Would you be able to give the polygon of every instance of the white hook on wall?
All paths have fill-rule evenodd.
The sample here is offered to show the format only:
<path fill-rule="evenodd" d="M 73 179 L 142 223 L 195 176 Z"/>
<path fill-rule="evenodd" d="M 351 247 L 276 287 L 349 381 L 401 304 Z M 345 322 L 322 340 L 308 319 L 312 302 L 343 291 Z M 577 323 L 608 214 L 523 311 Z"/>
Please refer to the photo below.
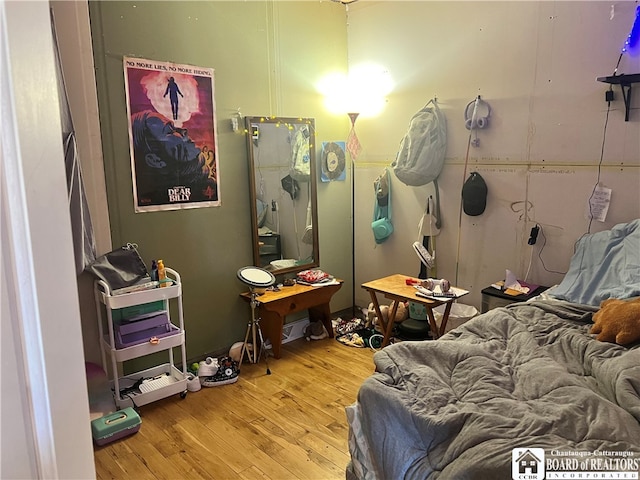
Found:
<path fill-rule="evenodd" d="M 242 118 L 241 112 L 239 107 L 236 112 L 231 116 L 231 123 L 232 131 L 237 133 L 240 129 L 240 122 Z"/>

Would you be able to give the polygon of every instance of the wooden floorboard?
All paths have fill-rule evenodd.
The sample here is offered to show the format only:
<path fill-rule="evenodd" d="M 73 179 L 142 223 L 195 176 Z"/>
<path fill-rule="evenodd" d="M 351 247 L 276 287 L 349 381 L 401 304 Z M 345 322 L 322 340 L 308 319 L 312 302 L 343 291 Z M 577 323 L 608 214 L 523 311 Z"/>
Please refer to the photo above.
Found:
<path fill-rule="evenodd" d="M 301 339 L 282 345 L 282 359 L 268 358 L 271 375 L 267 375 L 264 359 L 258 364 L 243 363 L 239 379 L 236 383 L 189 392 L 183 400 L 177 395 L 140 407 L 142 423 L 139 433 L 104 446 L 94 448 L 97 479 L 144 479 L 157 480 L 190 479 L 214 480 L 225 479 L 270 480 L 320 479 L 325 480 L 344 479 L 349 456 L 347 443 L 348 429 L 344 408 L 355 401 L 358 389 L 364 379 L 373 373 L 373 350 L 345 346 L 333 339 L 308 342 Z"/>

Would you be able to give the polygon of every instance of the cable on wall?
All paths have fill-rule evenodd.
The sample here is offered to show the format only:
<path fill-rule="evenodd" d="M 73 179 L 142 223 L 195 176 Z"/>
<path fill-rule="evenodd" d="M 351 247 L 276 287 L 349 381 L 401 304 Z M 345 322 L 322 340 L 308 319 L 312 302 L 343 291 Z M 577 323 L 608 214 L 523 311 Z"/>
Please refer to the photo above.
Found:
<path fill-rule="evenodd" d="M 547 240 L 542 227 L 540 226 L 539 232 L 542 236 L 543 238 L 543 242 L 541 247 L 538 253 L 538 256 L 542 265 L 544 270 L 550 273 L 565 275 L 568 272 L 564 271 L 564 272 L 552 270 L 547 268 L 542 257 L 542 252 L 544 249 L 546 245 Z"/>
<path fill-rule="evenodd" d="M 462 196 L 460 200 L 458 225 L 457 246 L 456 256 L 455 279 L 455 285 L 459 285 L 458 284 L 460 253 L 461 239 L 461 228 L 463 207 Z M 470 149 L 472 142 L 473 129 L 470 129 L 469 131 L 464 167 L 462 185 L 466 181 Z M 480 96 L 477 96 L 475 101 L 471 119 L 475 119 L 477 115 L 477 107 Z"/>
<path fill-rule="evenodd" d="M 602 140 L 600 157 L 598 165 L 598 170 L 596 183 L 595 183 L 588 201 L 589 207 L 589 221 L 587 231 L 585 234 L 590 234 L 593 218 L 592 205 L 591 201 L 593 197 L 600 182 L 601 174 L 601 167 L 603 162 L 605 145 L 606 143 L 606 135 L 609 118 L 609 114 L 611 109 L 611 103 L 610 99 L 607 103 L 607 108 L 603 130 L 603 135 Z"/>

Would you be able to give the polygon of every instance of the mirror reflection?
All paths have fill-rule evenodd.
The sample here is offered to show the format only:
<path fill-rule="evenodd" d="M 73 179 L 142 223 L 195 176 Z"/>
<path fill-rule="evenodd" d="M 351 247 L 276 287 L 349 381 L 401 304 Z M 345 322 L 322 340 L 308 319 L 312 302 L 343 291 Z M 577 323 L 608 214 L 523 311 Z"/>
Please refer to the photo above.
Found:
<path fill-rule="evenodd" d="M 246 117 L 247 144 L 250 167 L 250 185 L 254 264 L 278 274 L 318 267 L 319 262 L 317 222 L 315 144 L 315 123 L 313 118 Z"/>

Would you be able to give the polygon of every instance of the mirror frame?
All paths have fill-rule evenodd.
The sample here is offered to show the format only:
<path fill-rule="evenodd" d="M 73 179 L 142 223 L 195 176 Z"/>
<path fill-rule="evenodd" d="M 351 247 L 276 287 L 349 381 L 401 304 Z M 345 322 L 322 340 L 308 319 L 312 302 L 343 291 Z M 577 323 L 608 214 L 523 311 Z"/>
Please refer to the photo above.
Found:
<path fill-rule="evenodd" d="M 279 269 L 267 268 L 273 275 L 281 275 L 319 267 L 318 215 L 317 206 L 317 191 L 316 134 L 314 118 L 297 117 L 247 116 L 245 120 L 245 131 L 249 169 L 249 184 L 253 253 L 254 266 L 260 267 L 260 259 L 257 210 L 257 201 L 256 168 L 254 148 L 252 138 L 251 125 L 255 123 L 280 125 L 303 124 L 309 124 L 311 133 L 309 149 L 310 161 L 310 183 L 311 205 L 312 209 L 311 216 L 313 228 L 313 239 L 312 243 L 313 261 L 305 264 Z"/>

